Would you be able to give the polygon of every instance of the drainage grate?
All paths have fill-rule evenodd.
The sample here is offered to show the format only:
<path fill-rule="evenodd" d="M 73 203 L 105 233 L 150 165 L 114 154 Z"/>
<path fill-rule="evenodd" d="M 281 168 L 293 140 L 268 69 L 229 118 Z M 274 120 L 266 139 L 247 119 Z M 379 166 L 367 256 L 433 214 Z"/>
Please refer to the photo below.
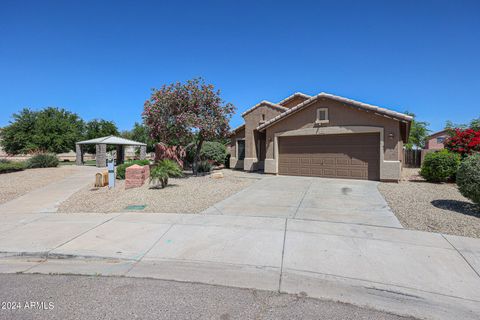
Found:
<path fill-rule="evenodd" d="M 144 209 L 145 209 L 146 205 L 130 205 L 126 207 L 125 206 L 125 210 L 130 211 L 140 211 Z"/>

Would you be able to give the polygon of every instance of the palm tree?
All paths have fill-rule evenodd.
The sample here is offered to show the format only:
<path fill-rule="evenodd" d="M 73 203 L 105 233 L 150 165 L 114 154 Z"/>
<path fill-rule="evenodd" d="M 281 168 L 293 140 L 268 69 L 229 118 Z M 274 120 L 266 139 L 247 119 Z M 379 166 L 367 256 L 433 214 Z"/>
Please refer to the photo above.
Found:
<path fill-rule="evenodd" d="M 154 184 L 156 188 L 160 182 L 161 188 L 165 188 L 168 184 L 169 177 L 180 177 L 184 175 L 181 168 L 175 161 L 168 159 L 162 159 L 157 165 L 153 167 L 150 173 L 150 182 Z"/>

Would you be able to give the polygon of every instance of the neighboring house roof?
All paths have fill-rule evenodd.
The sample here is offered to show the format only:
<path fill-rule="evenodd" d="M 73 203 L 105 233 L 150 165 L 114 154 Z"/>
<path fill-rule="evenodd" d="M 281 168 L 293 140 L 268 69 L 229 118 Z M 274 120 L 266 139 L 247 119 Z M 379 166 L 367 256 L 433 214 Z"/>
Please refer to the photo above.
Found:
<path fill-rule="evenodd" d="M 282 105 L 287 102 L 294 98 L 298 97 L 302 97 L 307 99 L 311 98 L 311 96 L 304 94 L 300 92 L 295 92 L 295 93 L 286 98 L 276 104 L 281 105 Z"/>
<path fill-rule="evenodd" d="M 119 137 L 113 136 L 108 136 L 104 137 L 88 140 L 77 142 L 77 144 L 104 144 L 119 145 L 140 146 L 146 146 L 146 144 L 144 143 L 139 142 Z"/>
<path fill-rule="evenodd" d="M 269 120 L 257 127 L 257 130 L 261 131 L 277 122 L 294 113 L 308 106 L 317 100 L 321 98 L 327 98 L 351 105 L 367 111 L 370 111 L 380 115 L 396 119 L 403 122 L 410 122 L 414 117 L 401 113 L 383 108 L 342 97 L 322 92 L 314 96 L 292 108 L 288 109 L 284 112 L 277 116 Z"/>
<path fill-rule="evenodd" d="M 285 111 L 289 109 L 278 104 L 273 103 L 265 100 L 264 100 L 254 106 L 243 113 L 242 112 L 242 116 L 244 116 L 253 111 L 257 108 L 263 105 L 267 105 L 273 108 L 280 109 L 278 110 Z"/>
<path fill-rule="evenodd" d="M 432 134 L 427 137 L 427 139 L 428 139 L 438 136 L 438 135 L 447 134 L 449 130 L 448 129 L 444 129 L 444 130 L 439 131 Z"/>

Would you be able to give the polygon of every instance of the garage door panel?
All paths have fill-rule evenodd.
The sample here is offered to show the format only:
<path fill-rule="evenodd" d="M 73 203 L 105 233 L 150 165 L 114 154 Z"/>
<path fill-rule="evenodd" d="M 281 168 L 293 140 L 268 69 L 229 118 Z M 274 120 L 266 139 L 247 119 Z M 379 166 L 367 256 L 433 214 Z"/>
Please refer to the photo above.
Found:
<path fill-rule="evenodd" d="M 310 163 L 310 159 L 308 158 L 300 158 L 300 164 L 303 165 L 309 165 Z"/>
<path fill-rule="evenodd" d="M 363 170 L 350 170 L 349 175 L 353 178 L 359 179 L 363 179 L 366 178 L 365 173 Z"/>
<path fill-rule="evenodd" d="M 359 165 L 363 166 L 365 165 L 364 161 L 361 160 L 356 158 L 352 158 L 351 160 L 351 164 L 354 165 Z"/>
<path fill-rule="evenodd" d="M 279 173 L 289 175 L 301 175 L 340 178 L 367 179 L 379 180 L 379 134 L 350 134 L 347 135 L 309 136 L 287 137 L 279 138 Z"/>

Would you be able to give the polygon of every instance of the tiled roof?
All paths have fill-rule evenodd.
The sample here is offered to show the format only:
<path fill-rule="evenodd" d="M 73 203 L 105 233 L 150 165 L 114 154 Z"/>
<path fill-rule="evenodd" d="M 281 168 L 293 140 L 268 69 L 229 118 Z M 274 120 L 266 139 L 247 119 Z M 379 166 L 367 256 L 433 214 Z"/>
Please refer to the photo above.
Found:
<path fill-rule="evenodd" d="M 377 113 L 384 116 L 388 116 L 402 121 L 410 121 L 414 118 L 405 114 L 383 108 L 342 97 L 322 92 L 314 96 L 292 108 L 288 109 L 284 112 L 277 116 L 269 120 L 257 127 L 256 129 L 260 131 L 293 113 L 300 110 L 314 102 L 320 98 L 327 98 L 351 105 L 370 111 Z"/>
<path fill-rule="evenodd" d="M 245 128 L 245 124 L 243 124 L 231 130 L 231 132 L 235 132 L 243 128 L 244 126 Z"/>
<path fill-rule="evenodd" d="M 289 96 L 276 104 L 281 105 L 286 102 L 287 102 L 292 99 L 299 96 L 307 99 L 311 98 L 311 96 L 304 94 L 300 92 L 295 92 L 295 93 Z"/>
<path fill-rule="evenodd" d="M 430 138 L 435 136 L 441 134 L 447 133 L 449 130 L 450 129 L 445 129 L 431 134 L 426 138 Z"/>
<path fill-rule="evenodd" d="M 244 116 L 251 112 L 262 105 L 267 105 L 273 108 L 280 109 L 278 110 L 285 111 L 289 109 L 278 104 L 273 103 L 265 100 L 264 100 L 254 106 L 243 113 L 242 112 L 242 116 Z"/>

